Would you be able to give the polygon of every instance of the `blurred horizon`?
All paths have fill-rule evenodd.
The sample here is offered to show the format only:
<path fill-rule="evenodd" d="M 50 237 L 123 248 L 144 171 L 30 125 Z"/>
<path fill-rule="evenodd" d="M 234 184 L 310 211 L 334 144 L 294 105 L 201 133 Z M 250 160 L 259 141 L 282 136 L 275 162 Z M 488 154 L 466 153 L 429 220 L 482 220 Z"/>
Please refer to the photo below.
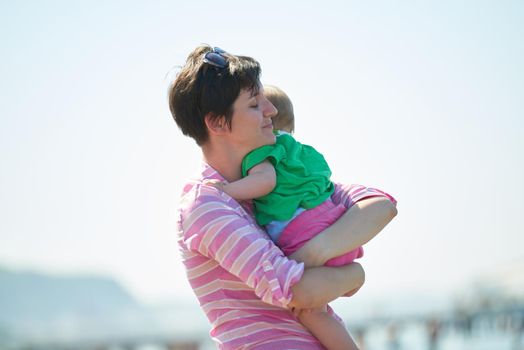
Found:
<path fill-rule="evenodd" d="M 370 302 L 376 298 L 379 304 L 389 301 L 393 304 L 399 299 L 409 302 L 411 297 L 419 295 L 422 297 L 439 301 L 435 312 L 446 312 L 452 306 L 452 302 L 458 298 L 474 293 L 475 287 L 480 285 L 491 292 L 507 292 L 509 296 L 524 297 L 524 274 L 520 274 L 524 269 L 524 256 L 495 266 L 491 269 L 473 274 L 460 285 L 453 288 L 435 292 L 424 286 L 418 288 L 388 291 L 388 293 L 373 291 L 373 294 L 361 293 L 351 299 L 359 299 L 353 305 L 360 301 Z M 198 302 L 193 294 L 155 299 L 151 300 L 142 296 L 126 284 L 124 280 L 115 275 L 105 272 L 97 272 L 93 270 L 76 270 L 72 271 L 51 269 L 42 269 L 35 266 L 17 266 L 0 263 L 0 272 L 8 273 L 16 275 L 27 275 L 42 276 L 53 279 L 91 279 L 112 281 L 120 286 L 135 300 L 142 305 L 157 306 L 180 302 Z M 335 306 L 347 303 L 349 299 L 343 298 L 333 302 Z M 420 310 L 421 315 L 428 310 Z M 479 291 L 479 295 L 486 291 Z"/>

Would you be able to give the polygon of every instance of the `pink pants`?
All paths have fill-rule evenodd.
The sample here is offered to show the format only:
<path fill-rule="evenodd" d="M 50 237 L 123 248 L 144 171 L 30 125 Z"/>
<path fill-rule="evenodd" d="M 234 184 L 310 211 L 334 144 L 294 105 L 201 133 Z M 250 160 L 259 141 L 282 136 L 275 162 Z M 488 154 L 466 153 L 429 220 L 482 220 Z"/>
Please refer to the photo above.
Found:
<path fill-rule="evenodd" d="M 316 207 L 305 211 L 300 214 L 285 227 L 278 241 L 278 245 L 287 256 L 296 251 L 312 238 L 335 222 L 346 212 L 346 208 L 342 205 L 335 205 L 331 200 L 327 200 Z M 348 264 L 363 256 L 363 247 L 358 247 L 352 251 L 331 259 L 326 262 L 325 266 L 339 266 Z"/>

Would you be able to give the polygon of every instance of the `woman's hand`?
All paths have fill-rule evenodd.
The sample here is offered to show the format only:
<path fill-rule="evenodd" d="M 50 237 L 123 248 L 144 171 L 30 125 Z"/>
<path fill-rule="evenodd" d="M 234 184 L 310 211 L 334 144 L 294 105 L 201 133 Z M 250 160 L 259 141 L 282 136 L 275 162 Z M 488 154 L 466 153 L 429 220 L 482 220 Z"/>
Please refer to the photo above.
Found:
<path fill-rule="evenodd" d="M 293 296 L 288 306 L 291 310 L 293 308 L 304 309 L 318 307 L 328 303 L 349 291 L 360 288 L 363 284 L 365 280 L 365 272 L 361 265 L 357 261 L 350 264 L 338 267 L 327 267 L 325 266 L 306 268 L 299 282 L 291 288 Z"/>

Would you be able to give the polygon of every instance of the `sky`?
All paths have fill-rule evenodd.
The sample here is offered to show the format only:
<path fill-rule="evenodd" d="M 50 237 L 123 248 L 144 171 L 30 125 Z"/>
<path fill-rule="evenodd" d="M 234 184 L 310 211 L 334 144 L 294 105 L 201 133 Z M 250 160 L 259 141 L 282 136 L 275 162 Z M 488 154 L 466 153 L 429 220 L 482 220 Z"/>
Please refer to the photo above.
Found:
<path fill-rule="evenodd" d="M 193 299 L 180 261 L 176 241 L 176 207 L 183 183 L 197 171 L 202 155 L 194 142 L 181 134 L 169 113 L 166 89 L 191 50 L 203 42 L 232 53 L 252 56 L 262 64 L 262 82 L 282 87 L 293 100 L 296 118 L 296 138 L 321 150 L 333 170 L 333 180 L 376 187 L 391 193 L 398 201 L 398 216 L 365 249 L 366 284 L 360 293 L 383 296 L 416 293 L 444 294 L 463 289 L 480 276 L 524 259 L 522 214 L 524 193 L 524 65 L 524 4 L 519 1 L 336 1 L 287 3 L 274 0 L 252 3 L 227 0 L 221 2 L 203 1 L 75 1 L 0 1 L 0 266 L 18 270 L 33 270 L 57 274 L 88 274 L 114 277 L 141 300 L 148 303 Z"/>

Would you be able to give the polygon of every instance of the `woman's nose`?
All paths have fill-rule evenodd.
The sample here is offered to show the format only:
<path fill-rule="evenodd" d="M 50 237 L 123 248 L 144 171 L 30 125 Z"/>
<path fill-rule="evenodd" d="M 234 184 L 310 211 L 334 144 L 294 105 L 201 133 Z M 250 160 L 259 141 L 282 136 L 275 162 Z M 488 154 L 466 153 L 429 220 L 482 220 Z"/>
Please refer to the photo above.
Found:
<path fill-rule="evenodd" d="M 276 116 L 278 112 L 278 111 L 274 105 L 268 100 L 266 98 L 266 105 L 264 111 L 264 116 L 267 117 L 272 118 Z"/>

